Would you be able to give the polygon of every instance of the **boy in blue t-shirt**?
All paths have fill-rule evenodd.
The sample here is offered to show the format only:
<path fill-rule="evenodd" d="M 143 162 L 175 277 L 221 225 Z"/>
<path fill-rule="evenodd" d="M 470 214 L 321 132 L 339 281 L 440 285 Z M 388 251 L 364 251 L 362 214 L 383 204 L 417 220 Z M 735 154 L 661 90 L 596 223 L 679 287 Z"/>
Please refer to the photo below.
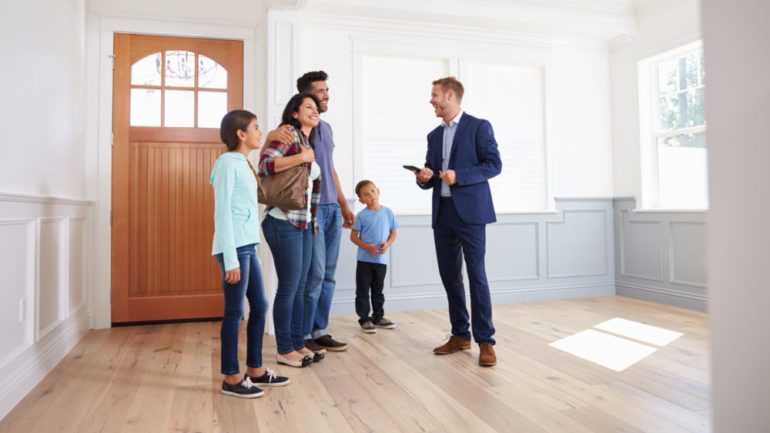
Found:
<path fill-rule="evenodd" d="M 356 293 L 355 306 L 361 328 L 367 333 L 376 333 L 376 327 L 392 329 L 397 325 L 384 317 L 384 300 L 383 289 L 389 255 L 388 250 L 396 238 L 398 223 L 393 212 L 379 203 L 379 190 L 372 181 L 362 180 L 356 186 L 355 190 L 360 202 L 368 206 L 356 215 L 351 234 L 351 241 L 358 246 L 356 276 Z M 371 297 L 372 315 L 370 317 L 369 294 L 371 288 Z"/>

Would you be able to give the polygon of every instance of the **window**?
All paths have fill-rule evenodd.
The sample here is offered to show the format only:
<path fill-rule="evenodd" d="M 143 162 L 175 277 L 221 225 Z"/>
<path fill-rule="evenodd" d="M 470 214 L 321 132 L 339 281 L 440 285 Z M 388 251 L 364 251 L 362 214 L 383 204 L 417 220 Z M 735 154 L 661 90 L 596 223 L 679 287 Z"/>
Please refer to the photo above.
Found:
<path fill-rule="evenodd" d="M 382 202 L 398 213 L 430 214 L 430 196 L 415 186 L 414 176 L 400 167 L 405 164 L 423 166 L 427 147 L 426 135 L 441 123 L 429 105 L 431 84 L 435 79 L 450 75 L 446 60 L 375 56 L 362 56 L 362 99 L 363 177 L 375 181 L 382 193 Z M 468 113 L 491 122 L 500 151 L 504 172 L 490 181 L 496 211 L 500 213 L 518 211 L 540 211 L 546 208 L 543 81 L 542 68 L 514 66 L 494 63 L 460 62 L 458 78 L 467 88 L 461 105 Z"/>
<path fill-rule="evenodd" d="M 227 111 L 227 72 L 224 67 L 208 57 L 194 52 L 170 50 L 151 54 L 131 65 L 130 126 L 219 128 L 221 119 Z"/>
<path fill-rule="evenodd" d="M 640 112 L 643 154 L 643 207 L 671 209 L 703 209 L 708 207 L 706 128 L 704 105 L 705 77 L 703 63 L 703 50 L 698 42 L 640 62 Z"/>

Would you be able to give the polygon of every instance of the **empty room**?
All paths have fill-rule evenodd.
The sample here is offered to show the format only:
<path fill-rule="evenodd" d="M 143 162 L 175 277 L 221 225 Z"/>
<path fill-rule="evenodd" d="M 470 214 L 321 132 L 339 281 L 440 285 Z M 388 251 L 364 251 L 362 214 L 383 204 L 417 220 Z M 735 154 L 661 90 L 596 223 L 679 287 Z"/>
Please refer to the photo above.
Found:
<path fill-rule="evenodd" d="M 765 68 L 770 68 L 770 3 L 760 0 L 226 0 L 218 2 L 169 0 L 5 0 L 0 7 L 0 285 L 0 432 L 275 432 L 770 433 L 770 349 L 768 262 L 770 195 L 770 86 Z"/>

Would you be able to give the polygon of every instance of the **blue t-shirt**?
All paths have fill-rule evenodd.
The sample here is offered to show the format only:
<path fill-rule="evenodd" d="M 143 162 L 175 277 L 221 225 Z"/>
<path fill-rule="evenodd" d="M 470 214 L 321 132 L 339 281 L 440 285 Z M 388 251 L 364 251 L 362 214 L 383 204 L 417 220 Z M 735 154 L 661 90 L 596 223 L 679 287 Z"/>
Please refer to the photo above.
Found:
<path fill-rule="evenodd" d="M 338 197 L 333 175 L 333 154 L 335 146 L 333 138 L 332 127 L 326 122 L 321 120 L 315 132 L 313 143 L 315 159 L 321 170 L 320 183 L 321 181 L 320 204 L 336 204 Z"/>
<path fill-rule="evenodd" d="M 376 211 L 365 208 L 357 214 L 351 230 L 359 231 L 359 238 L 367 244 L 377 244 L 387 241 L 391 231 L 398 228 L 398 222 L 393 212 L 389 208 L 383 207 Z M 360 261 L 383 264 L 387 264 L 389 257 L 389 248 L 384 254 L 373 256 L 367 251 L 359 247 L 356 258 Z"/>

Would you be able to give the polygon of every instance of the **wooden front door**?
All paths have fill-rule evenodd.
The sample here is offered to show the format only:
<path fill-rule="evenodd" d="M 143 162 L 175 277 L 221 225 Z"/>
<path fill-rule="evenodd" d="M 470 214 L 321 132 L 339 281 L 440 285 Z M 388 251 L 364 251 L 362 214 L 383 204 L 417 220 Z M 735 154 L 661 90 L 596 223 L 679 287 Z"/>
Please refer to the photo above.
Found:
<path fill-rule="evenodd" d="M 217 156 L 226 150 L 219 138 L 219 122 L 227 111 L 243 107 L 243 42 L 236 41 L 116 34 L 114 42 L 112 225 L 112 322 L 127 322 L 222 317 L 223 301 L 220 271 L 211 255 L 213 232 L 213 191 L 209 183 L 209 175 Z"/>

